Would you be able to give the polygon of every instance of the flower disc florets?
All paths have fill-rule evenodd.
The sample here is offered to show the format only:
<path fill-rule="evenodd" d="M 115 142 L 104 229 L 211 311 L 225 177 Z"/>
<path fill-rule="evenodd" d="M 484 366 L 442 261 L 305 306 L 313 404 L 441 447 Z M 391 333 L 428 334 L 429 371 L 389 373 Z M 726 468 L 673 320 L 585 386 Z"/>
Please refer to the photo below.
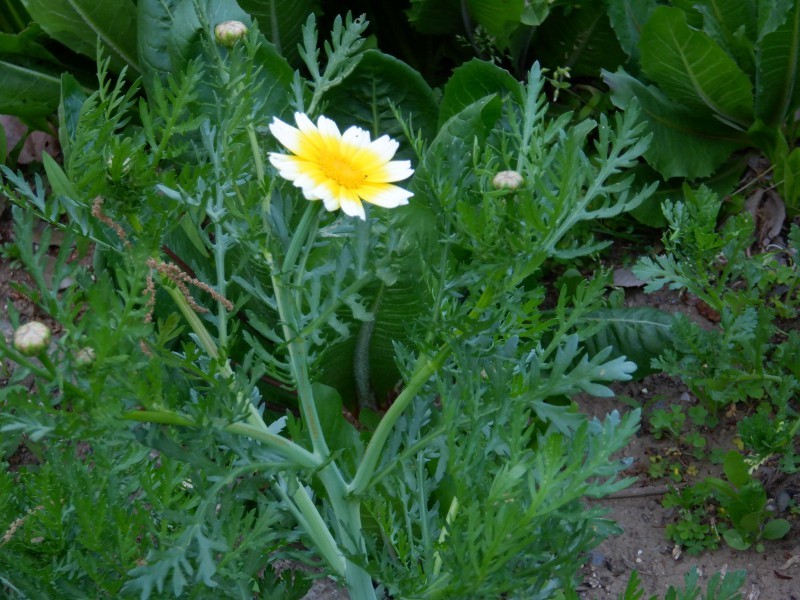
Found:
<path fill-rule="evenodd" d="M 362 201 L 386 208 L 392 208 L 407 204 L 412 193 L 391 183 L 410 177 L 413 173 L 408 160 L 395 161 L 391 160 L 398 148 L 398 142 L 385 135 L 372 141 L 368 132 L 354 125 L 341 134 L 334 121 L 320 116 L 316 125 L 303 113 L 295 113 L 296 128 L 275 118 L 270 126 L 270 131 L 292 154 L 270 153 L 269 160 L 278 170 L 280 175 L 301 189 L 306 199 L 323 201 L 326 209 L 332 211 L 340 208 L 347 215 L 366 219 Z"/>
<path fill-rule="evenodd" d="M 13 344 L 16 349 L 24 355 L 29 356 L 34 356 L 39 354 L 47 348 L 50 342 L 51 336 L 51 332 L 48 326 L 38 321 L 31 321 L 17 328 L 14 334 L 13 340 Z"/>

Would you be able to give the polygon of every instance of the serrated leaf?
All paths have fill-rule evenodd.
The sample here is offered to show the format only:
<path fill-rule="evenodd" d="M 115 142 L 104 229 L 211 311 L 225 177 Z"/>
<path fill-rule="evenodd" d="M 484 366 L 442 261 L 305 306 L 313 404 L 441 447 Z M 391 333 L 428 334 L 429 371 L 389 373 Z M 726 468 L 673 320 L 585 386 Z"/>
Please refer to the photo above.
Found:
<path fill-rule="evenodd" d="M 302 33 L 301 28 L 310 14 L 320 12 L 320 0 L 239 0 L 240 6 L 258 21 L 259 27 L 263 34 L 290 63 L 299 64 L 299 54 L 297 48 L 302 39 Z"/>
<path fill-rule="evenodd" d="M 665 178 L 684 177 L 691 179 L 709 176 L 736 150 L 749 145 L 749 141 L 745 135 L 714 119 L 710 113 L 695 109 L 670 100 L 658 88 L 646 85 L 621 69 L 614 73 L 603 71 L 603 78 L 612 90 L 612 100 L 617 107 L 625 109 L 635 97 L 641 108 L 641 114 L 653 139 L 644 155 L 647 162 Z"/>
<path fill-rule="evenodd" d="M 591 356 L 608 347 L 612 348 L 610 357 L 625 356 L 637 365 L 636 375 L 637 379 L 655 370 L 650 367 L 652 359 L 657 357 L 667 348 L 672 346 L 673 342 L 672 324 L 675 318 L 671 313 L 650 307 L 637 307 L 633 308 L 611 308 L 594 311 L 581 318 L 582 322 L 593 323 L 601 322 L 604 326 L 595 334 L 583 341 Z"/>
<path fill-rule="evenodd" d="M 502 95 L 511 94 L 516 103 L 523 104 L 521 84 L 509 73 L 493 63 L 474 59 L 456 68 L 444 87 L 444 93 L 439 113 L 439 126 L 443 125 L 450 118 L 474 102 L 492 94 Z"/>
<path fill-rule="evenodd" d="M 800 104 L 800 59 L 800 0 L 797 0 L 783 23 L 772 32 L 766 35 L 758 42 L 756 50 L 756 94 L 755 105 L 756 115 L 771 127 L 780 127 L 783 122 Z"/>
<path fill-rule="evenodd" d="M 375 137 L 386 134 L 394 138 L 402 138 L 403 131 L 390 108 L 393 104 L 405 118 L 409 118 L 414 128 L 432 135 L 436 128 L 437 116 L 437 107 L 435 95 L 419 73 L 398 59 L 375 50 L 366 50 L 360 56 L 360 60 L 352 72 L 338 85 L 330 89 L 323 97 L 327 105 L 326 115 L 344 125 L 358 125 L 368 130 Z"/>
<path fill-rule="evenodd" d="M 136 27 L 136 7 L 132 0 L 105 0 L 101 2 L 94 0 L 23 0 L 24 4 L 34 21 L 40 25 L 49 35 L 71 49 L 94 59 L 96 55 L 98 38 L 109 53 L 114 69 L 119 71 L 125 66 L 129 66 L 135 70 L 141 72 L 136 49 L 137 32 Z"/>
<path fill-rule="evenodd" d="M 724 50 L 705 33 L 690 28 L 683 11 L 676 8 L 661 6 L 655 9 L 642 31 L 639 43 L 642 68 L 647 77 L 654 82 L 673 100 L 689 108 L 711 110 L 715 116 L 728 123 L 744 128 L 749 127 L 753 119 L 753 87 L 746 74 Z"/>

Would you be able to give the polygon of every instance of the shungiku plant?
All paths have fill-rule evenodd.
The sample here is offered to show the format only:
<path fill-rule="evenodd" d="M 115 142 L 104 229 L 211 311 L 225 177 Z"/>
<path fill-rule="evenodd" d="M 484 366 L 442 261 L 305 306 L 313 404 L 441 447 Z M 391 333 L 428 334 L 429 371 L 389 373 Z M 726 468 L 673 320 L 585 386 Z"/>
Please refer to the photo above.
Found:
<path fill-rule="evenodd" d="M 354 125 L 341 133 L 333 120 L 320 116 L 316 126 L 305 114 L 297 112 L 295 118 L 298 128 L 293 127 L 276 118 L 270 126 L 270 131 L 293 155 L 270 153 L 270 162 L 278 169 L 281 176 L 301 188 L 306 199 L 322 201 L 329 212 L 340 208 L 345 214 L 366 220 L 362 200 L 387 209 L 407 204 L 412 193 L 391 183 L 406 179 L 413 174 L 409 160 L 391 161 L 398 148 L 398 142 L 385 135 L 372 141 L 368 132 Z"/>

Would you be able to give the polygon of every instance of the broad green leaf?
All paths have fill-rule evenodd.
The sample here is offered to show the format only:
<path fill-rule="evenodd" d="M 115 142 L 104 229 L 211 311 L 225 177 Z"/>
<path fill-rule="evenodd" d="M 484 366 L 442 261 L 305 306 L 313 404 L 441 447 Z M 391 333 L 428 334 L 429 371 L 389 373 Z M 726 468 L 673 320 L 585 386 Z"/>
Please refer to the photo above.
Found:
<path fill-rule="evenodd" d="M 785 519 L 773 519 L 765 524 L 762 531 L 762 537 L 767 540 L 775 540 L 783 538 L 788 533 L 791 528 L 791 525 L 789 521 Z"/>
<path fill-rule="evenodd" d="M 144 86 L 148 93 L 152 93 L 152 87 L 154 79 L 164 80 L 172 71 L 172 66 L 168 50 L 172 30 L 174 26 L 174 12 L 182 0 L 138 0 L 137 6 L 138 40 L 137 48 L 141 66 Z"/>
<path fill-rule="evenodd" d="M 522 92 L 520 84 L 510 73 L 490 62 L 474 59 L 456 68 L 445 86 L 439 114 L 439 122 L 442 126 L 447 120 L 477 100 L 491 94 L 505 95 L 510 93 L 516 102 L 522 104 Z"/>
<path fill-rule="evenodd" d="M 38 59 L 49 63 L 60 64 L 59 60 L 49 51 L 45 45 L 49 39 L 38 24 L 32 23 L 25 30 L 16 34 L 0 33 L 0 56 L 8 54 L 17 54 L 24 55 L 32 59 Z"/>
<path fill-rule="evenodd" d="M 502 110 L 502 100 L 494 94 L 477 101 L 449 119 L 441 128 L 428 149 L 423 167 L 425 171 L 443 179 L 449 179 L 454 185 L 470 174 L 466 166 L 470 163 L 474 144 L 482 144 L 491 129 L 500 117 Z"/>
<path fill-rule="evenodd" d="M 360 436 L 357 430 L 344 418 L 343 411 L 342 398 L 335 388 L 319 383 L 312 383 L 312 391 L 325 438 L 332 451 L 342 450 L 354 462 L 362 452 Z"/>
<path fill-rule="evenodd" d="M 409 21 L 415 29 L 423 33 L 440 34 L 463 33 L 464 29 L 463 18 L 461 10 L 461 0 L 411 0 L 411 5 L 407 12 Z"/>
<path fill-rule="evenodd" d="M 749 145 L 747 137 L 717 121 L 706 111 L 695 110 L 685 105 L 671 101 L 659 89 L 644 84 L 621 69 L 614 73 L 603 71 L 603 78 L 612 90 L 612 101 L 619 108 L 625 109 L 635 97 L 641 108 L 641 114 L 653 139 L 644 155 L 647 162 L 666 179 L 674 177 L 686 177 L 691 179 L 709 176 L 736 150 Z"/>
<path fill-rule="evenodd" d="M 637 62 L 639 57 L 638 43 L 642 27 L 646 23 L 656 6 L 656 0 L 609 0 L 608 15 L 610 23 L 622 48 L 633 62 Z"/>
<path fill-rule="evenodd" d="M 275 46 L 278 51 L 292 64 L 298 64 L 299 56 L 297 49 L 298 44 L 302 42 L 302 35 L 301 28 L 310 14 L 320 12 L 320 0 L 239 0 L 240 6 L 257 20 L 260 30 Z"/>
<path fill-rule="evenodd" d="M 403 274 L 402 278 L 391 286 L 384 288 L 379 285 L 370 286 L 363 294 L 368 305 L 375 305 L 378 298 L 374 322 L 350 324 L 353 334 L 352 338 L 330 346 L 324 351 L 320 363 L 323 371 L 321 381 L 335 388 L 343 395 L 346 405 L 353 409 L 361 401 L 373 402 L 380 408 L 389 405 L 393 399 L 392 395 L 401 377 L 396 361 L 395 344 L 408 343 L 411 338 L 413 324 L 424 315 L 427 306 L 419 288 L 418 271 L 412 268 Z M 356 362 L 367 375 L 368 382 L 357 382 L 355 372 Z M 370 389 L 357 391 L 358 383 Z"/>
<path fill-rule="evenodd" d="M 238 5 L 235 0 L 199 0 L 199 6 L 195 4 L 196 0 L 179 0 L 172 14 L 172 26 L 169 32 L 170 36 L 167 48 L 168 48 L 172 71 L 182 70 L 188 62 L 202 53 L 201 39 L 202 31 L 201 21 L 196 9 L 200 8 L 211 29 L 217 24 L 229 20 L 238 20 L 250 27 L 252 19 Z"/>
<path fill-rule="evenodd" d="M 783 23 L 772 32 L 764 36 L 757 45 L 756 58 L 756 98 L 755 103 L 756 115 L 769 125 L 776 128 L 781 126 L 786 118 L 800 105 L 800 45 L 800 0 L 797 0 Z"/>
<path fill-rule="evenodd" d="M 641 204 L 629 213 L 642 224 L 657 228 L 664 228 L 667 224 L 662 208 L 662 204 L 665 200 L 682 201 L 684 197 L 683 185 L 685 180 L 679 178 L 659 182 L 659 186 L 656 191 Z M 747 167 L 748 161 L 746 156 L 735 155 L 720 166 L 711 177 L 703 179 L 703 185 L 709 188 L 719 197 L 725 197 L 732 193 L 741 180 L 741 176 Z M 632 170 L 635 176 L 634 187 L 638 189 L 661 178 L 648 164 L 637 165 Z"/>
<path fill-rule="evenodd" d="M 467 4 L 474 23 L 481 26 L 493 39 L 495 46 L 502 51 L 508 48 L 511 34 L 519 27 L 526 3 L 522 0 L 468 0 Z"/>
<path fill-rule="evenodd" d="M 727 544 L 731 547 L 737 550 L 745 550 L 749 548 L 751 544 L 737 529 L 728 529 L 723 532 L 723 536 Z"/>
<path fill-rule="evenodd" d="M 595 334 L 583 341 L 589 355 L 594 356 L 608 346 L 612 348 L 610 358 L 624 356 L 637 365 L 636 378 L 641 377 L 654 371 L 650 365 L 652 359 L 658 357 L 665 349 L 673 346 L 672 324 L 675 317 L 670 313 L 650 307 L 637 307 L 635 308 L 611 308 L 594 311 L 581 318 L 582 322 L 589 324 L 601 323 L 605 326 Z"/>
<path fill-rule="evenodd" d="M 402 135 L 402 130 L 390 108 L 393 104 L 405 118 L 410 118 L 415 130 L 420 129 L 430 137 L 436 129 L 437 109 L 435 96 L 432 90 L 416 71 L 401 61 L 376 50 L 367 50 L 361 56 L 360 62 L 342 83 L 332 88 L 325 94 L 326 114 L 343 126 L 358 125 L 366 129 L 375 137 L 386 134 L 399 139 Z"/>
<path fill-rule="evenodd" d="M 64 73 L 61 78 L 60 100 L 58 109 L 59 123 L 59 140 L 64 157 L 64 163 L 69 164 L 69 156 L 71 152 L 71 142 L 75 136 L 80 116 L 85 102 L 88 96 L 79 83 L 70 73 Z"/>
<path fill-rule="evenodd" d="M 0 113 L 15 115 L 25 119 L 40 119 L 54 113 L 58 106 L 60 86 L 59 74 L 51 68 L 20 57 L 14 57 L 12 61 L 5 57 L 0 57 L 0 89 L 4 90 L 0 96 Z"/>
<path fill-rule="evenodd" d="M 753 95 L 752 84 L 744 72 L 706 33 L 689 28 L 684 13 L 680 9 L 662 6 L 656 8 L 643 29 L 639 43 L 643 72 L 673 100 L 691 109 L 711 110 L 716 117 L 741 128 L 746 128 L 753 121 Z"/>
<path fill-rule="evenodd" d="M 0 31 L 7 33 L 15 33 L 20 32 L 28 26 L 31 21 L 30 17 L 25 10 L 22 4 L 21 0 L 3 0 L 2 5 L 2 9 L 0 9 Z"/>
<path fill-rule="evenodd" d="M 586 2 L 568 9 L 561 7 L 549 15 L 545 26 L 537 31 L 536 58 L 543 66 L 552 69 L 569 67 L 572 77 L 597 77 L 602 68 L 613 69 L 625 62 L 627 57 L 620 45 L 609 21 L 604 2 Z"/>
<path fill-rule="evenodd" d="M 763 37 L 776 30 L 779 26 L 785 22 L 788 11 L 796 4 L 796 0 L 758 0 L 757 13 L 757 39 L 760 41 Z"/>
<path fill-rule="evenodd" d="M 752 76 L 754 72 L 754 42 L 756 38 L 756 24 L 757 8 L 755 0 L 698 0 L 693 7 L 703 15 L 703 30 L 727 52 L 748 75 Z"/>
<path fill-rule="evenodd" d="M 75 51 L 94 59 L 96 55 L 98 38 L 111 57 L 113 67 L 118 71 L 126 65 L 141 73 L 136 47 L 136 6 L 132 0 L 105 0 L 101 2 L 94 0 L 23 0 L 26 8 L 34 20 L 53 38 Z"/>
<path fill-rule="evenodd" d="M 732 484 L 738 488 L 742 488 L 753 480 L 750 475 L 746 464 L 741 454 L 735 451 L 730 451 L 725 456 L 723 465 L 725 474 L 728 480 Z"/>

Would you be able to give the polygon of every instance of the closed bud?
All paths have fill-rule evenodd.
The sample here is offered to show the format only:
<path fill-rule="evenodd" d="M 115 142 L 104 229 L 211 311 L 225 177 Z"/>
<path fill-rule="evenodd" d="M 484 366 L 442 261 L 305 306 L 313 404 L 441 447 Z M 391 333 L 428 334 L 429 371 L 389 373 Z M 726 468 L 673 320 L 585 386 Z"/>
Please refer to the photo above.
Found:
<path fill-rule="evenodd" d="M 496 189 L 503 189 L 516 190 L 523 182 L 523 178 L 521 174 L 515 171 L 509 170 L 497 172 L 492 181 L 493 184 Z"/>
<path fill-rule="evenodd" d="M 232 20 L 219 23 L 215 28 L 215 36 L 218 43 L 227 47 L 233 47 L 237 41 L 245 37 L 248 31 L 247 25 L 239 21 Z"/>
<path fill-rule="evenodd" d="M 50 342 L 51 334 L 49 327 L 43 323 L 36 321 L 32 321 L 19 327 L 14 333 L 13 342 L 14 347 L 25 356 L 34 356 L 39 354 L 47 348 Z"/>
<path fill-rule="evenodd" d="M 94 361 L 96 357 L 95 351 L 92 347 L 88 346 L 78 350 L 74 355 L 74 364 L 78 367 L 86 367 L 91 365 Z"/>

